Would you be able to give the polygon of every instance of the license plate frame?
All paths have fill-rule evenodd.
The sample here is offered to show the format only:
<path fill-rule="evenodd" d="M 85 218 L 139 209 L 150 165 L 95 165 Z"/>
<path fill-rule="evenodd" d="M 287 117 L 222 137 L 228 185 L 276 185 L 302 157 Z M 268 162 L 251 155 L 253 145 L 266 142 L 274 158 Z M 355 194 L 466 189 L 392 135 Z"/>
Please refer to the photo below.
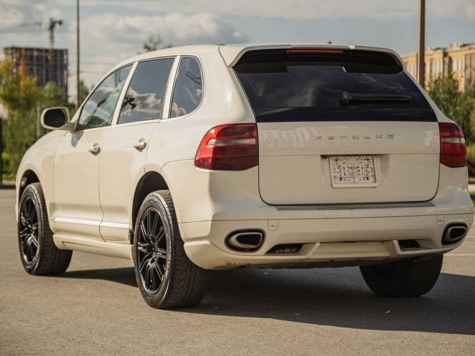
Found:
<path fill-rule="evenodd" d="M 347 156 L 330 156 L 329 159 L 331 182 L 333 188 L 370 188 L 378 186 L 378 179 L 376 165 L 376 158 L 372 155 L 349 155 Z"/>

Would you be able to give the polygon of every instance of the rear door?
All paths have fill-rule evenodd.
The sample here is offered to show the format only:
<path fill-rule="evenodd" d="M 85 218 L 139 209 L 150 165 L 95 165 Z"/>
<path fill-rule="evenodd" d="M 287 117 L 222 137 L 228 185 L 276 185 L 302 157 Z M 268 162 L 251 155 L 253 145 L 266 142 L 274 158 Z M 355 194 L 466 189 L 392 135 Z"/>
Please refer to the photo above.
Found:
<path fill-rule="evenodd" d="M 159 124 L 163 114 L 165 94 L 174 58 L 164 58 L 139 62 L 123 99 L 117 124 L 111 127 L 104 138 L 99 173 L 99 186 L 100 200 L 103 213 L 103 220 L 100 226 L 101 236 L 107 241 L 128 242 L 130 210 L 135 189 L 139 180 L 145 172 L 144 165 L 150 137 Z"/>
<path fill-rule="evenodd" d="M 303 49 L 261 50 L 246 53 L 234 67 L 255 114 L 259 133 L 259 187 L 262 198 L 267 203 L 277 205 L 406 202 L 427 201 L 435 195 L 438 185 L 439 161 L 439 143 L 437 119 L 429 104 L 414 83 L 403 70 L 398 60 L 389 53 L 364 50 Z"/>

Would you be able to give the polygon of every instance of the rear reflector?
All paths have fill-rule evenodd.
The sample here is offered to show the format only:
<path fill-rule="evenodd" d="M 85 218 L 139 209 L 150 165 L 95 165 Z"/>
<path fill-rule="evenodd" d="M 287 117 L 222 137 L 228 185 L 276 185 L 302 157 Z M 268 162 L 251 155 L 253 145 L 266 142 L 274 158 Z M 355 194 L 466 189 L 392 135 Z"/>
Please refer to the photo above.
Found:
<path fill-rule="evenodd" d="M 439 123 L 440 143 L 440 163 L 441 163 L 449 167 L 465 167 L 467 159 L 467 151 L 465 143 L 463 131 L 461 129 L 458 125 L 451 123 Z"/>
<path fill-rule="evenodd" d="M 201 143 L 195 158 L 195 166 L 199 168 L 214 170 L 225 170 L 236 171 L 248 169 L 258 164 L 258 149 L 257 124 L 236 124 L 234 125 L 225 125 L 216 127 L 212 129 L 206 134 Z"/>

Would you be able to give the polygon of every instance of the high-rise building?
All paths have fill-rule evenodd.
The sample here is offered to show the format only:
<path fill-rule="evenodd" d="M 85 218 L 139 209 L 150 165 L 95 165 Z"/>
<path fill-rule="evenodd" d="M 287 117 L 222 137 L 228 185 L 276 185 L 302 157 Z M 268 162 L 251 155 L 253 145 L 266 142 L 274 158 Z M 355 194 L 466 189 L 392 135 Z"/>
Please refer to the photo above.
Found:
<path fill-rule="evenodd" d="M 62 91 L 65 98 L 68 98 L 68 49 L 62 49 L 39 48 L 21 47 L 6 47 L 2 50 L 4 51 L 5 59 L 10 60 L 14 63 L 15 69 L 23 74 L 36 78 L 38 87 L 43 87 L 49 82 L 55 82 Z"/>
<path fill-rule="evenodd" d="M 430 48 L 425 51 L 425 88 L 428 88 L 431 82 L 440 77 L 446 76 L 450 70 L 453 74 L 454 78 L 458 80 L 460 91 L 465 91 L 468 85 L 473 85 L 475 81 L 475 43 L 463 43 L 461 44 L 455 44 L 449 47 L 442 47 Z M 417 54 L 405 56 L 403 58 L 407 71 L 415 78 L 417 78 Z"/>

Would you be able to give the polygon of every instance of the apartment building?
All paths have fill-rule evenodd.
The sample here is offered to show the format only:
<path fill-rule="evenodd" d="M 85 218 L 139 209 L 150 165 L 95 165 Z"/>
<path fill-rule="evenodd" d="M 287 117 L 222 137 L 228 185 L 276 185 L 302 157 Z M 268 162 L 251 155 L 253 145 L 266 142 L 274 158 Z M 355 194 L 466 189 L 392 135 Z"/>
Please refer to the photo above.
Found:
<path fill-rule="evenodd" d="M 425 87 L 427 88 L 432 81 L 439 77 L 446 76 L 451 70 L 454 77 L 459 83 L 459 90 L 464 91 L 468 85 L 472 84 L 475 79 L 475 43 L 463 43 L 461 44 L 455 44 L 449 47 L 442 47 L 430 48 L 425 51 Z M 412 55 L 402 56 L 407 70 L 414 78 L 417 78 L 417 54 Z"/>
<path fill-rule="evenodd" d="M 14 63 L 16 70 L 26 75 L 36 78 L 38 87 L 43 87 L 49 82 L 55 82 L 62 91 L 65 98 L 68 98 L 68 49 L 62 49 L 40 48 L 20 47 L 5 47 L 3 50 L 5 59 L 10 60 Z"/>

